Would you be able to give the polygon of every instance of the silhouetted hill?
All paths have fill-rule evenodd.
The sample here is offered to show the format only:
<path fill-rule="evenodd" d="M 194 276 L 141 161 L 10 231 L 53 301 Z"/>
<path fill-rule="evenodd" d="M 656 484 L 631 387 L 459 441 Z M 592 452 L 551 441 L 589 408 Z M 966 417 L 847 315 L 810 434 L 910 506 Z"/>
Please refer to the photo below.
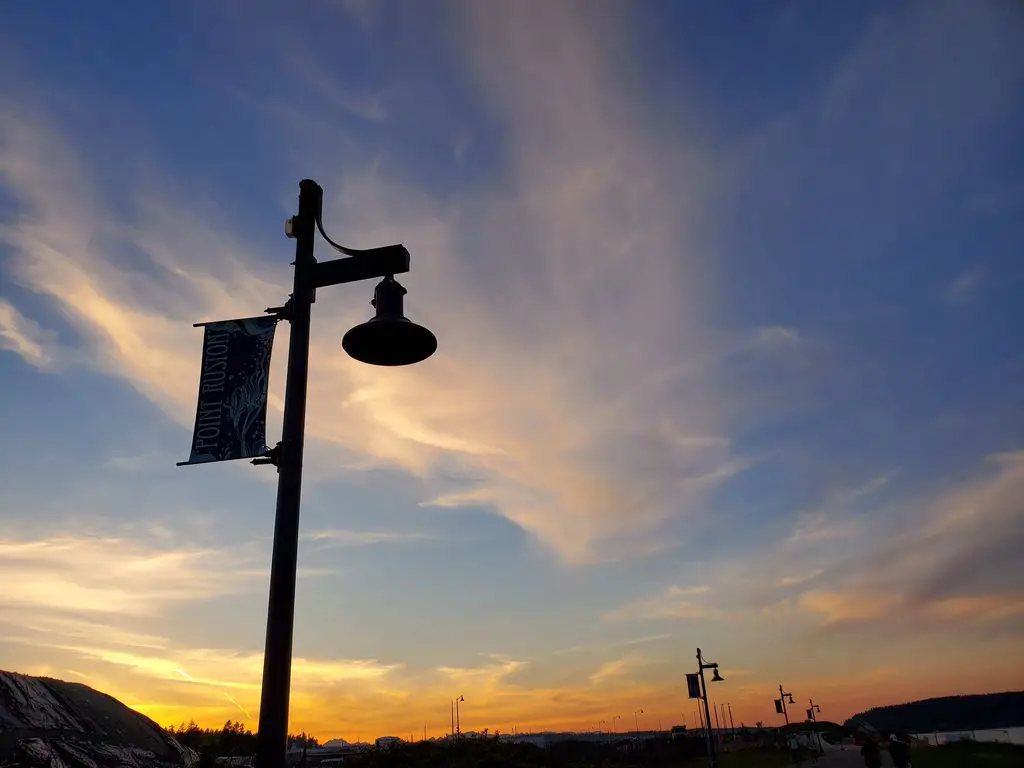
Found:
<path fill-rule="evenodd" d="M 937 731 L 979 730 L 995 728 L 1006 728 L 1024 725 L 1024 692 L 1005 692 L 1001 693 L 932 698 L 903 704 L 873 708 L 855 715 L 844 723 L 844 729 L 854 729 L 864 720 L 880 731 L 903 730 L 913 733 Z"/>
<path fill-rule="evenodd" d="M 0 671 L 0 765 L 7 768 L 194 768 L 199 756 L 166 733 L 156 723 L 111 697 L 82 684 Z"/>

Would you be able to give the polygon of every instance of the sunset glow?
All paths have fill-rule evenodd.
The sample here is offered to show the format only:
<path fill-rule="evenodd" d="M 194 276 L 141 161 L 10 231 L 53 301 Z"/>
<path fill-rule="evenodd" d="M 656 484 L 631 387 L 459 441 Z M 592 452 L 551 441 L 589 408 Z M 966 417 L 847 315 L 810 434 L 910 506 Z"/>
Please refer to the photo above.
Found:
<path fill-rule="evenodd" d="M 313 318 L 290 731 L 348 740 L 447 734 L 452 698 L 463 694 L 462 730 L 625 730 L 697 723 L 684 683 L 699 645 L 726 678 L 711 689 L 712 704 L 730 703 L 736 724 L 780 724 L 771 702 L 784 682 L 801 717 L 811 697 L 834 722 L 867 707 L 933 696 L 1024 689 L 1024 302 L 1024 160 L 1018 131 L 1024 117 L 1024 17 L 1009 2 L 750 3 L 745 17 L 712 2 L 315 0 L 294 11 L 270 2 L 76 3 L 66 0 L 6 7 L 0 27 L 0 383 L 0 668 L 87 683 L 164 724 L 258 722 L 276 480 L 274 469 L 238 462 L 183 468 L 194 420 L 203 321 L 253 316 L 288 299 L 294 248 L 282 231 L 303 177 L 323 184 L 325 226 L 355 249 L 402 242 L 412 254 L 405 311 L 437 334 L 438 353 L 419 365 L 389 370 L 355 363 L 339 347 L 343 332 L 370 317 L 371 283 L 320 291 Z M 272 360 L 268 443 L 279 440 L 288 324 L 280 323 Z"/>

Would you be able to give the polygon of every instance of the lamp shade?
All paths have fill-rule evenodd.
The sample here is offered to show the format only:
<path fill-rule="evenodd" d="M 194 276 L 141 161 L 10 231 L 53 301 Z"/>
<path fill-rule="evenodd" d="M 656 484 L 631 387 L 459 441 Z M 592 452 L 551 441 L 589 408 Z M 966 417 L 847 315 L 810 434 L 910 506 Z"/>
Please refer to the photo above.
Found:
<path fill-rule="evenodd" d="M 391 277 L 387 277 L 376 286 L 372 304 L 376 309 L 375 317 L 349 330 L 342 339 L 342 347 L 352 358 L 368 364 L 382 366 L 402 366 L 420 362 L 431 356 L 437 349 L 437 339 L 430 330 L 407 319 L 403 313 L 403 297 L 407 290 Z"/>

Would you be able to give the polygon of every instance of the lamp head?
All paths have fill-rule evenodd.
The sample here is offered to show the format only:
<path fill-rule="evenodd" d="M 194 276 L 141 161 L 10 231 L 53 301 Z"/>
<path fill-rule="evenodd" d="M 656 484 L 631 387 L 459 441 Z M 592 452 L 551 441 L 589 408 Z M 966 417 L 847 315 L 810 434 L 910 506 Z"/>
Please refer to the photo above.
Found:
<path fill-rule="evenodd" d="M 795 704 L 792 694 L 787 694 L 788 698 L 788 703 L 790 704 Z"/>
<path fill-rule="evenodd" d="M 717 666 L 714 666 L 713 673 L 712 682 L 720 682 L 725 680 L 720 674 Z"/>
<path fill-rule="evenodd" d="M 375 287 L 374 298 L 371 303 L 376 309 L 375 317 L 349 330 L 342 339 L 342 347 L 352 358 L 368 364 L 383 366 L 401 366 L 420 362 L 431 356 L 437 349 L 437 339 L 431 331 L 407 319 L 403 313 L 403 297 L 408 291 L 389 275 Z"/>

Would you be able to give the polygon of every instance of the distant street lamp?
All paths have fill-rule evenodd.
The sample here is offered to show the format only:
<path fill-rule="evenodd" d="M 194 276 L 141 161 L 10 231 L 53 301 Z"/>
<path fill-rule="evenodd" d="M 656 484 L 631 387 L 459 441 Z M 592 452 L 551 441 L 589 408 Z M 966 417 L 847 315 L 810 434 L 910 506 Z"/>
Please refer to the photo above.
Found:
<path fill-rule="evenodd" d="M 635 729 L 636 735 L 638 739 L 639 737 L 638 714 L 643 714 L 643 708 L 634 711 Z"/>
<path fill-rule="evenodd" d="M 461 733 L 460 712 L 459 703 L 465 701 L 464 696 L 462 694 L 454 700 L 455 707 L 456 729 L 456 738 L 461 740 Z"/>
<path fill-rule="evenodd" d="M 404 287 L 395 281 L 394 274 L 409 272 L 410 256 L 402 244 L 359 251 L 343 247 L 328 238 L 322 224 L 323 190 L 314 180 L 301 180 L 297 214 L 286 222 L 286 235 L 296 241 L 292 296 L 284 306 L 267 309 L 291 324 L 285 387 L 281 442 L 255 463 L 276 465 L 279 474 L 270 579 L 269 601 L 257 740 L 257 765 L 261 768 L 285 768 L 286 757 L 299 533 L 299 521 L 310 340 L 311 308 L 317 288 L 381 277 L 374 291 L 375 318 L 347 331 L 341 343 L 348 355 L 364 363 L 386 366 L 407 365 L 423 361 L 436 351 L 437 341 L 431 332 L 403 317 Z M 313 255 L 317 230 L 328 244 L 347 257 L 319 263 Z"/>
<path fill-rule="evenodd" d="M 616 720 L 621 719 L 622 715 L 615 715 L 612 720 L 612 733 L 616 733 L 616 729 L 615 731 L 616 725 Z"/>
<path fill-rule="evenodd" d="M 808 722 L 816 723 L 816 713 L 821 711 L 819 706 L 813 702 L 813 698 L 809 700 L 810 705 L 807 711 Z M 815 731 L 813 735 L 814 735 L 816 749 L 820 752 L 823 751 L 820 732 Z"/>
<path fill-rule="evenodd" d="M 789 704 L 794 704 L 793 693 L 785 692 L 781 683 L 779 687 L 780 698 L 776 702 L 777 712 L 782 713 L 785 718 L 785 722 L 788 727 L 790 723 L 788 716 L 787 699 Z"/>
<path fill-rule="evenodd" d="M 811 722 L 816 722 L 816 713 L 819 713 L 821 711 L 820 706 L 814 703 L 812 698 L 810 701 L 810 706 L 807 711 L 808 720 Z"/>
<path fill-rule="evenodd" d="M 716 759 L 714 739 L 711 729 L 711 722 L 707 691 L 707 683 L 704 673 L 707 669 L 713 670 L 712 682 L 719 682 L 725 679 L 720 675 L 717 662 L 709 662 L 704 659 L 700 648 L 698 646 L 696 656 L 698 663 L 698 672 L 701 685 L 701 697 L 703 702 L 710 761 L 712 767 L 716 766 Z"/>

